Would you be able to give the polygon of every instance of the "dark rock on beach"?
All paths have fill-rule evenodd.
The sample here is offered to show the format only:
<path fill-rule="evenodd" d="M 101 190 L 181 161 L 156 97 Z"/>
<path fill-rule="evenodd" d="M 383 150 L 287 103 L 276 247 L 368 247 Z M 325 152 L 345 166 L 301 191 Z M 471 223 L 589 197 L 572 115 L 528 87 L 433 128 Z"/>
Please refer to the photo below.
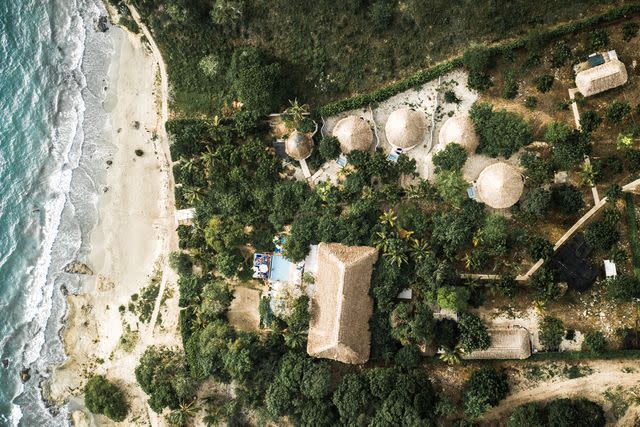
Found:
<path fill-rule="evenodd" d="M 30 372 L 30 368 L 24 368 L 20 373 L 20 378 L 23 383 L 29 381 L 30 377 L 31 379 Z"/>
<path fill-rule="evenodd" d="M 97 23 L 96 27 L 97 31 L 104 32 L 105 32 L 109 29 L 108 22 L 108 17 L 106 16 L 100 16 Z"/>
<path fill-rule="evenodd" d="M 64 268 L 64 272 L 72 274 L 74 274 L 93 275 L 93 271 L 85 264 L 78 261 L 74 261 L 65 266 Z"/>

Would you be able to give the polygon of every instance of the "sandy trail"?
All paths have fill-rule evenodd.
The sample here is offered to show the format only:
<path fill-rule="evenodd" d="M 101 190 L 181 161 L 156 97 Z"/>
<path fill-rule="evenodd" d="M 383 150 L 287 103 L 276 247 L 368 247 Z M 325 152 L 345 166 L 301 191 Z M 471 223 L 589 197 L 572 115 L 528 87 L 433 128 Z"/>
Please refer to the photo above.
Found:
<path fill-rule="evenodd" d="M 597 360 L 584 364 L 592 369 L 594 373 L 580 378 L 555 380 L 542 382 L 534 387 L 512 393 L 496 407 L 492 409 L 483 417 L 483 421 L 493 425 L 498 420 L 508 417 L 514 408 L 525 403 L 542 401 L 562 397 L 586 397 L 603 405 L 607 410 L 611 405 L 603 396 L 603 392 L 610 387 L 621 386 L 625 388 L 640 385 L 640 361 L 634 360 L 605 360 L 601 361 Z M 622 368 L 633 368 L 628 372 L 624 372 Z"/>

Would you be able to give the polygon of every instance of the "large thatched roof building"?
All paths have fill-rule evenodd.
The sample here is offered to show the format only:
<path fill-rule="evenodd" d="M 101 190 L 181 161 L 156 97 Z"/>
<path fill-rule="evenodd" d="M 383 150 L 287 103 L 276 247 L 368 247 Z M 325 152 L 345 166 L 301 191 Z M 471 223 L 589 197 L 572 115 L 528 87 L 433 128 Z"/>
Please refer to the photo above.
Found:
<path fill-rule="evenodd" d="M 474 154 L 479 144 L 479 138 L 475 130 L 475 127 L 472 121 L 468 115 L 450 117 L 443 125 L 439 133 L 439 144 L 437 148 L 438 151 L 445 148 L 446 145 L 450 143 L 456 143 L 463 147 L 468 153 L 470 155 Z"/>
<path fill-rule="evenodd" d="M 378 257 L 377 249 L 370 247 L 350 247 L 335 243 L 320 243 L 318 250 L 318 271 L 315 284 L 315 291 L 311 301 L 311 316 L 307 346 L 307 353 L 314 357 L 331 359 L 350 364 L 362 364 L 368 361 L 370 351 L 370 342 L 369 319 L 372 313 L 373 303 L 368 293 L 373 266 Z"/>
<path fill-rule="evenodd" d="M 625 66 L 619 59 L 613 59 L 600 65 L 578 72 L 575 79 L 577 88 L 583 96 L 588 97 L 625 84 L 628 78 Z"/>
<path fill-rule="evenodd" d="M 531 344 L 528 330 L 521 327 L 515 327 L 513 328 L 500 328 L 488 329 L 488 332 L 491 337 L 491 346 L 485 350 L 477 350 L 463 356 L 464 359 L 525 359 L 531 356 Z"/>
<path fill-rule="evenodd" d="M 333 135 L 337 138 L 340 143 L 341 151 L 346 154 L 347 154 L 355 150 L 368 151 L 373 141 L 373 134 L 369 123 L 361 117 L 353 115 L 351 115 L 340 120 L 333 129 Z"/>
<path fill-rule="evenodd" d="M 524 188 L 524 184 L 522 176 L 515 168 L 503 162 L 499 162 L 488 166 L 480 174 L 476 183 L 476 189 L 479 200 L 491 207 L 497 209 L 506 209 L 517 203 L 521 196 Z"/>
<path fill-rule="evenodd" d="M 290 134 L 285 143 L 285 150 L 288 155 L 295 160 L 303 160 L 309 157 L 313 150 L 314 144 L 312 138 L 307 134 L 295 131 Z"/>
<path fill-rule="evenodd" d="M 410 108 L 401 108 L 391 113 L 388 118 L 385 125 L 385 132 L 387 140 L 393 146 L 406 150 L 410 149 L 423 142 L 426 134 L 427 127 L 426 116 L 422 113 Z"/>

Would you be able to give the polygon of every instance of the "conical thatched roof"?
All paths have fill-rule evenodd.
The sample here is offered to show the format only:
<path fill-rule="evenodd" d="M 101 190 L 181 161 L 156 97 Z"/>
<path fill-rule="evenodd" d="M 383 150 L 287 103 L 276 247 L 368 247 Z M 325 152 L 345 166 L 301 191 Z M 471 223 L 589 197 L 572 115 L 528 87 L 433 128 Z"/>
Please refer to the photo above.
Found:
<path fill-rule="evenodd" d="M 360 117 L 353 115 L 351 115 L 340 120 L 333 129 L 333 135 L 339 140 L 342 153 L 347 154 L 354 150 L 367 151 L 371 146 L 373 139 L 373 134 L 370 126 L 367 121 Z"/>
<path fill-rule="evenodd" d="M 462 146 L 470 155 L 474 154 L 479 144 L 479 138 L 475 130 L 475 127 L 469 116 L 465 115 L 461 116 L 455 116 L 448 119 L 443 125 L 439 134 L 439 143 L 438 150 L 443 149 L 448 143 L 456 143 Z"/>
<path fill-rule="evenodd" d="M 335 243 L 320 243 L 318 250 L 318 271 L 315 284 L 315 292 L 311 300 L 310 319 L 307 347 L 308 354 L 314 357 L 332 359 L 345 363 L 362 364 L 368 361 L 370 350 L 370 342 L 369 319 L 372 313 L 373 303 L 368 293 L 373 266 L 378 257 L 377 249 L 370 247 L 350 247 Z"/>
<path fill-rule="evenodd" d="M 518 327 L 513 328 L 501 328 L 487 329 L 491 339 L 491 345 L 488 349 L 474 351 L 462 357 L 465 359 L 525 359 L 531 356 L 531 346 L 529 333 L 526 328 Z"/>
<path fill-rule="evenodd" d="M 293 131 L 290 135 L 286 141 L 285 146 L 285 150 L 288 155 L 295 160 L 303 160 L 309 157 L 313 150 L 314 144 L 312 138 L 308 135 L 297 131 Z"/>
<path fill-rule="evenodd" d="M 424 113 L 408 108 L 402 108 L 391 113 L 388 118 L 385 127 L 385 132 L 387 140 L 393 146 L 405 149 L 413 148 L 424 140 L 427 128 L 427 123 Z"/>
<path fill-rule="evenodd" d="M 511 166 L 502 162 L 498 162 L 487 167 L 481 172 L 477 180 L 476 185 L 478 196 L 480 200 L 492 208 L 501 209 L 508 208 L 517 203 L 522 194 L 524 186 L 522 175 L 515 169 Z"/>
<path fill-rule="evenodd" d="M 617 59 L 613 59 L 603 64 L 577 73 L 575 79 L 577 88 L 584 97 L 591 96 L 622 85 L 626 83 L 628 78 L 625 66 L 622 62 Z"/>

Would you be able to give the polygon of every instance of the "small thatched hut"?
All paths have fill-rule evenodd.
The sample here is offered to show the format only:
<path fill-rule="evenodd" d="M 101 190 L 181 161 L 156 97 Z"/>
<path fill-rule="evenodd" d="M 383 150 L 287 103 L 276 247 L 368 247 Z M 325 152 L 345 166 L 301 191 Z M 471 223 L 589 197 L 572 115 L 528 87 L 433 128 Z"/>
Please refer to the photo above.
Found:
<path fill-rule="evenodd" d="M 331 359 L 350 364 L 362 364 L 367 362 L 370 352 L 370 334 L 368 322 L 373 310 L 373 303 L 368 293 L 373 266 L 378 257 L 377 249 L 370 247 L 350 247 L 335 243 L 320 243 L 318 250 L 318 272 L 316 278 L 315 291 L 311 301 L 309 332 L 307 346 L 307 351 L 310 356 Z"/>
<path fill-rule="evenodd" d="M 295 131 L 290 134 L 285 143 L 285 150 L 288 155 L 295 160 L 303 160 L 309 157 L 313 150 L 314 144 L 312 138 L 307 134 Z"/>
<path fill-rule="evenodd" d="M 333 135 L 337 138 L 340 143 L 341 150 L 345 155 L 355 150 L 365 151 L 369 150 L 373 140 L 373 134 L 369 123 L 361 117 L 353 115 L 351 115 L 340 120 L 333 129 Z"/>
<path fill-rule="evenodd" d="M 475 130 L 474 124 L 468 115 L 450 117 L 443 125 L 439 133 L 439 144 L 437 148 L 438 151 L 445 148 L 449 143 L 456 143 L 463 147 L 468 153 L 470 155 L 474 154 L 479 144 L 479 138 Z"/>
<path fill-rule="evenodd" d="M 476 183 L 476 189 L 479 200 L 491 207 L 497 209 L 505 209 L 510 207 L 517 203 L 521 196 L 524 188 L 524 184 L 522 176 L 515 168 L 503 162 L 499 162 L 488 166 L 480 173 Z"/>
<path fill-rule="evenodd" d="M 577 73 L 575 79 L 577 88 L 583 96 L 588 97 L 625 84 L 628 78 L 624 63 L 617 59 L 613 59 L 602 64 Z"/>
<path fill-rule="evenodd" d="M 513 328 L 500 328 L 488 329 L 488 332 L 491 337 L 491 346 L 485 350 L 477 350 L 463 356 L 464 359 L 525 359 L 531 356 L 531 344 L 528 330 L 521 327 L 515 327 Z"/>
<path fill-rule="evenodd" d="M 385 125 L 385 132 L 387 141 L 393 146 L 406 150 L 410 149 L 423 142 L 426 134 L 427 127 L 426 116 L 422 113 L 410 108 L 401 108 L 391 113 L 388 118 Z"/>

